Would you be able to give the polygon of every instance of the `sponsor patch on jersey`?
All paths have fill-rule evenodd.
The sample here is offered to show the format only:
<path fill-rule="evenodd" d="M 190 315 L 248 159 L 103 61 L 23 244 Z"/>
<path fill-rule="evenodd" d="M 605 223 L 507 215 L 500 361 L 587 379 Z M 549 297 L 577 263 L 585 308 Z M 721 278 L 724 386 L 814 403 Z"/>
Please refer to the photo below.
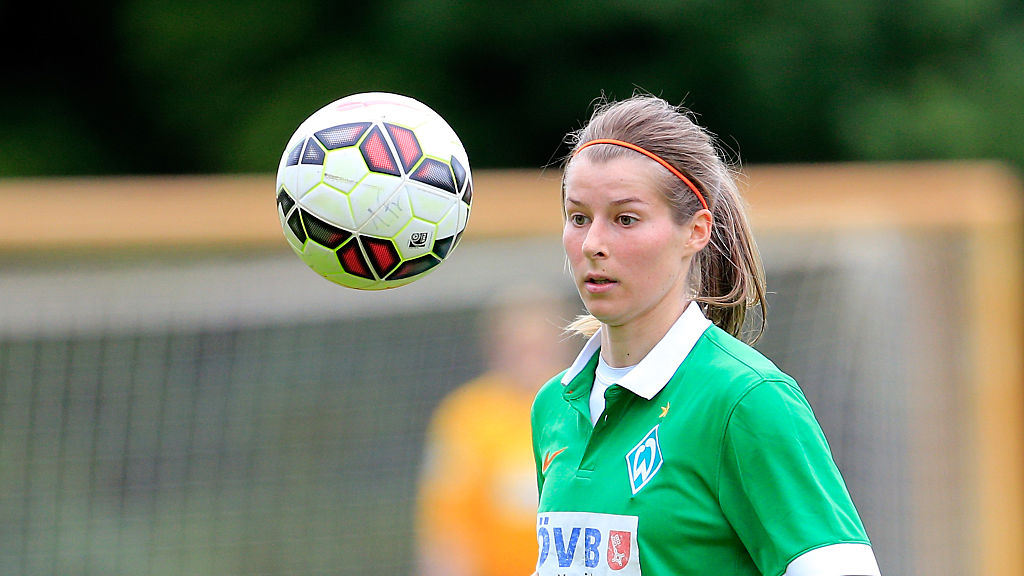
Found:
<path fill-rule="evenodd" d="M 626 456 L 628 476 L 631 488 L 634 495 L 650 482 L 660 469 L 663 461 L 658 435 L 659 425 L 655 425 L 647 434 Z"/>
<path fill-rule="evenodd" d="M 538 576 L 641 576 L 637 538 L 638 517 L 634 516 L 578 512 L 543 512 L 538 514 L 537 533 L 539 551 L 537 569 Z"/>

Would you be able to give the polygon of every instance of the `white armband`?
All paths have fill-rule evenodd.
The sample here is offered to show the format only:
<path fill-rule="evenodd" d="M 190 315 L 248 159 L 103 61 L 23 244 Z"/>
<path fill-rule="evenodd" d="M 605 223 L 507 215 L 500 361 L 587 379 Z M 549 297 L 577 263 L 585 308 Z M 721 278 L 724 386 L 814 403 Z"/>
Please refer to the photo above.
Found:
<path fill-rule="evenodd" d="M 864 544 L 843 543 L 826 546 L 809 551 L 794 559 L 788 566 L 784 576 L 881 576 L 871 546 Z"/>

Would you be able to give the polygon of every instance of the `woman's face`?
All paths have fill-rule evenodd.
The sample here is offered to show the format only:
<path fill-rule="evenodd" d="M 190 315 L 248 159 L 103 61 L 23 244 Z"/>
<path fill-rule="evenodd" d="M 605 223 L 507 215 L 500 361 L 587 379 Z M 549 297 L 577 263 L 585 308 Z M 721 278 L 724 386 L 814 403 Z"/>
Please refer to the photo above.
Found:
<path fill-rule="evenodd" d="M 685 302 L 689 266 L 696 249 L 691 239 L 690 227 L 675 223 L 668 200 L 656 185 L 664 168 L 648 158 L 628 155 L 604 161 L 592 162 L 582 155 L 571 162 L 566 175 L 564 209 L 567 216 L 563 232 L 563 243 L 577 288 L 589 312 L 607 326 L 620 326 L 639 322 L 654 327 L 673 321 L 682 313 Z"/>

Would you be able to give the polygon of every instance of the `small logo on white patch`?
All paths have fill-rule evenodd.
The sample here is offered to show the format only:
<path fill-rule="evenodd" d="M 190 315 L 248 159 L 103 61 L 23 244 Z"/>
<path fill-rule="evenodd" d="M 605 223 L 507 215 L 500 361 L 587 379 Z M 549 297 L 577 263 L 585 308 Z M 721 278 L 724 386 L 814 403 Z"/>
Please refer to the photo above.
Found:
<path fill-rule="evenodd" d="M 631 533 L 622 531 L 611 531 L 606 555 L 609 568 L 614 571 L 619 571 L 626 567 L 629 562 L 631 553 Z"/>
<path fill-rule="evenodd" d="M 422 248 L 426 246 L 429 236 L 429 232 L 416 232 L 410 235 L 409 248 Z"/>
<path fill-rule="evenodd" d="M 655 425 L 647 434 L 626 456 L 628 474 L 631 488 L 634 495 L 647 485 L 660 469 L 663 461 L 658 435 L 659 425 Z"/>

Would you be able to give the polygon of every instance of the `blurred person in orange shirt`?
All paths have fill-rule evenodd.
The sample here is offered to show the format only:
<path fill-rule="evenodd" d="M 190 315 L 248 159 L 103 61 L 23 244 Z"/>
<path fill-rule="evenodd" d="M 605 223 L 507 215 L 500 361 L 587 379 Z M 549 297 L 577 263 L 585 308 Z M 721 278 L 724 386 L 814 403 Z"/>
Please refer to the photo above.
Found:
<path fill-rule="evenodd" d="M 574 353 L 561 328 L 570 314 L 565 302 L 550 294 L 532 288 L 502 297 L 484 317 L 488 364 L 487 372 L 451 392 L 436 409 L 429 427 L 419 493 L 417 524 L 418 573 L 422 576 L 522 576 L 533 573 L 537 559 L 536 515 L 538 496 L 530 427 L 530 409 L 539 386 L 563 369 Z"/>

